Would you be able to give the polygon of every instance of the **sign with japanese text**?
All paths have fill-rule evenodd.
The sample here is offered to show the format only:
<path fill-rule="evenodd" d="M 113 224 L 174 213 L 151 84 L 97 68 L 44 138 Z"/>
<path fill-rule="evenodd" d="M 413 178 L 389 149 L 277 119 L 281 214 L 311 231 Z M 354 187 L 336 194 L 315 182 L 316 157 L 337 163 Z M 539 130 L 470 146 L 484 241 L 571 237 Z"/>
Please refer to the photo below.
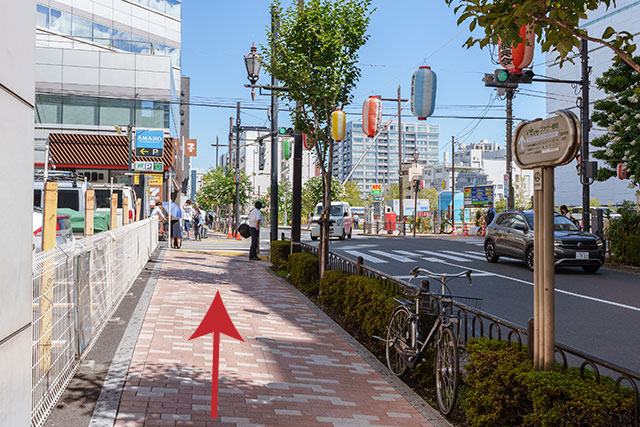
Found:
<path fill-rule="evenodd" d="M 512 143 L 512 151 L 517 165 L 523 169 L 532 169 L 545 166 L 550 167 L 565 165 L 574 159 L 579 148 L 580 134 L 579 120 L 575 114 L 568 110 L 559 110 L 556 116 L 548 119 L 529 122 L 521 122 L 516 129 Z"/>
<path fill-rule="evenodd" d="M 139 172 L 163 172 L 163 162 L 147 162 L 135 161 L 134 164 L 134 171 Z"/>
<path fill-rule="evenodd" d="M 185 156 L 197 156 L 197 140 L 195 139 L 185 139 Z"/>
<path fill-rule="evenodd" d="M 382 184 L 372 184 L 372 195 L 381 195 L 382 193 Z"/>
<path fill-rule="evenodd" d="M 489 202 L 494 203 L 494 189 L 493 185 L 482 185 L 484 186 L 464 187 L 464 204 L 465 208 L 480 207 L 484 207 L 488 206 Z"/>

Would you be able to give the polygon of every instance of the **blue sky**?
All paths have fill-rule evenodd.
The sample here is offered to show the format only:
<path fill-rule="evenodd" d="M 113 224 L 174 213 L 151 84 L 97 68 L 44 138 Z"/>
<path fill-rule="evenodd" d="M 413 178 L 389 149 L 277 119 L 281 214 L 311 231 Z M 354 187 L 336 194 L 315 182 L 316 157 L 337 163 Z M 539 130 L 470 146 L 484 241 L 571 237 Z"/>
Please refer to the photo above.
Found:
<path fill-rule="evenodd" d="M 396 96 L 398 84 L 402 86 L 403 97 L 409 97 L 412 72 L 420 65 L 429 65 L 438 75 L 437 107 L 434 115 L 479 116 L 494 96 L 493 88 L 486 88 L 481 80 L 484 74 L 500 67 L 492 64 L 490 52 L 476 47 L 469 50 L 461 46 L 469 35 L 466 24 L 458 28 L 452 8 L 448 8 L 443 0 L 373 1 L 375 9 L 369 29 L 370 39 L 360 52 L 362 76 L 354 93 L 354 102 L 347 110 L 359 110 L 368 95 Z M 247 82 L 243 59 L 254 40 L 257 45 L 265 42 L 266 27 L 269 23 L 269 0 L 239 0 L 233 1 L 189 0 L 182 3 L 182 74 L 191 77 L 191 101 L 222 105 L 235 105 L 236 100 L 247 106 L 264 106 L 269 104 L 269 97 L 256 95 L 256 101 L 251 103 L 250 90 L 243 86 Z M 219 136 L 221 144 L 228 142 L 229 116 L 235 116 L 235 109 L 191 106 L 190 137 L 198 139 L 198 156 L 191 165 L 197 168 L 207 168 L 215 163 L 215 149 L 209 145 Z M 473 142 L 483 139 L 504 144 L 506 123 L 502 120 L 473 120 L 430 118 L 427 123 L 440 125 L 440 148 L 449 150 L 452 134 L 463 142 Z M 529 119 L 545 116 L 545 99 L 519 95 L 514 100 L 514 116 Z M 269 125 L 265 111 L 247 110 L 240 115 L 244 125 Z M 505 101 L 496 99 L 486 116 L 504 116 Z M 533 64 L 544 64 L 544 58 L 538 48 Z M 279 119 L 282 126 L 289 123 L 288 113 L 280 113 Z M 534 83 L 527 88 L 542 91 L 546 90 L 543 83 Z M 396 106 L 385 102 L 384 112 L 393 113 Z M 268 83 L 270 77 L 262 71 L 259 83 Z M 544 74 L 544 65 L 533 68 L 538 73 Z M 283 6 L 289 6 L 292 0 L 283 0 Z M 349 115 L 348 120 L 359 118 Z M 406 113 L 411 112 L 407 104 Z"/>

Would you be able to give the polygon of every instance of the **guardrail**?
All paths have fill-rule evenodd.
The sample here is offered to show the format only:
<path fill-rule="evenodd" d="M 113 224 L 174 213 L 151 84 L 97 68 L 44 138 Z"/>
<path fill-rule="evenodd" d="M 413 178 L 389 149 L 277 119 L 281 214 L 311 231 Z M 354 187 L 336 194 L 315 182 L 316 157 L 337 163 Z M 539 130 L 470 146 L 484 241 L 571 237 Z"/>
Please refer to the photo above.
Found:
<path fill-rule="evenodd" d="M 491 339 L 504 340 L 516 343 L 520 349 L 528 341 L 528 337 L 533 337 L 533 319 L 530 319 L 526 329 L 503 319 L 458 303 L 454 301 L 460 321 L 457 326 L 457 336 L 462 337 L 462 343 L 466 344 L 470 338 L 487 337 Z M 556 341 L 554 346 L 556 354 L 560 356 L 563 369 L 567 369 L 569 365 L 569 358 L 578 362 L 574 364 L 580 369 L 581 378 L 584 378 L 587 368 L 592 370 L 595 380 L 599 385 L 601 371 L 610 371 L 614 377 L 616 392 L 626 383 L 634 394 L 634 427 L 638 427 L 640 422 L 639 405 L 639 399 L 640 373 L 611 362 Z M 329 269 L 382 279 L 393 292 L 400 292 L 402 288 L 410 283 L 397 279 L 371 267 L 365 266 L 361 257 L 356 261 L 329 252 Z M 314 246 L 305 243 L 301 243 L 302 250 L 309 253 L 316 254 L 318 249 Z M 528 345 L 527 349 L 529 358 L 533 359 L 533 345 Z M 429 295 L 433 299 L 439 299 L 438 295 Z"/>
<path fill-rule="evenodd" d="M 31 426 L 36 427 L 44 423 L 51 410 L 73 376 L 79 364 L 90 349 L 122 299 L 142 270 L 158 243 L 158 219 L 147 219 L 126 226 L 62 245 L 34 255 L 33 262 L 32 383 L 32 407 Z"/>

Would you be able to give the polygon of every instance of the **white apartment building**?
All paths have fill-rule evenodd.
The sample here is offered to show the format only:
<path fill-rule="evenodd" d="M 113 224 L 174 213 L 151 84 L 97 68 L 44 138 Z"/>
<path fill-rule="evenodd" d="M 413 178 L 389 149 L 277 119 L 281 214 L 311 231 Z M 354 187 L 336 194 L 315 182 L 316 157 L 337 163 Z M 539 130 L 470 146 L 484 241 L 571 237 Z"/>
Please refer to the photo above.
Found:
<path fill-rule="evenodd" d="M 43 166 L 45 159 L 45 146 L 51 134 L 115 135 L 115 125 L 164 131 L 165 137 L 180 138 L 180 124 L 179 102 L 181 83 L 180 55 L 181 39 L 181 0 L 36 0 L 36 61 L 35 166 Z M 175 147 L 176 155 L 183 152 L 183 147 Z M 183 175 L 188 176 L 188 161 Z"/>
<path fill-rule="evenodd" d="M 596 11 L 589 13 L 588 19 L 582 21 L 581 27 L 597 37 L 601 36 L 606 28 L 610 26 L 619 31 L 627 31 L 635 35 L 635 43 L 640 43 L 640 2 L 636 0 L 617 0 L 615 5 L 608 10 L 603 6 Z M 576 162 L 574 161 L 568 165 L 555 169 L 555 204 L 582 205 L 582 193 L 580 181 L 576 169 Z M 619 203 L 625 200 L 635 200 L 635 190 L 628 187 L 629 181 L 612 178 L 604 182 L 596 182 L 590 186 L 591 197 L 598 199 L 601 204 Z M 589 65 L 593 68 L 590 77 L 591 86 L 590 93 L 590 102 L 606 97 L 604 93 L 595 88 L 595 80 L 612 65 L 613 52 L 609 49 L 594 43 L 589 43 Z M 578 96 L 571 85 L 546 83 L 546 90 L 549 97 L 546 102 L 548 115 L 560 109 L 571 109 L 579 116 L 579 111 L 576 107 L 576 100 Z M 575 64 L 566 61 L 561 68 L 556 61 L 556 55 L 550 53 L 546 55 L 546 75 L 553 78 L 576 80 L 581 80 L 581 61 L 579 52 L 575 52 L 574 58 Z M 603 134 L 602 130 L 594 127 L 590 132 L 591 139 Z M 591 104 L 591 113 L 593 113 L 593 104 Z M 592 153 L 597 148 L 591 147 Z"/>
<path fill-rule="evenodd" d="M 372 184 L 381 184 L 385 186 L 398 182 L 399 161 L 398 156 L 398 128 L 396 123 L 391 124 L 387 129 L 382 131 L 376 141 L 364 134 L 362 130 L 362 120 L 347 122 L 345 140 L 335 143 L 333 176 L 343 181 L 355 167 L 350 180 L 359 183 L 363 196 L 370 195 Z M 438 159 L 439 129 L 437 125 L 433 125 L 422 122 L 408 122 L 402 124 L 403 130 L 403 162 L 412 161 L 417 153 L 418 163 L 425 167 L 431 165 L 437 165 Z M 356 168 L 356 164 L 366 151 L 364 157 Z"/>

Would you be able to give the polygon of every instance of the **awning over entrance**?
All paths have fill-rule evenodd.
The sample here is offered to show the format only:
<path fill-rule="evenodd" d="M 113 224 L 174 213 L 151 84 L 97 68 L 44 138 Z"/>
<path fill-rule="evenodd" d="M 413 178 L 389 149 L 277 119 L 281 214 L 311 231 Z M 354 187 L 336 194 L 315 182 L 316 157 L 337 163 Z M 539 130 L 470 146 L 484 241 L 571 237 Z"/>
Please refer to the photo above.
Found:
<path fill-rule="evenodd" d="M 111 135 L 79 134 L 52 134 L 49 137 L 50 155 L 50 163 L 60 168 L 105 169 L 128 169 L 128 152 L 129 144 L 127 136 Z M 162 160 L 165 171 L 172 163 L 174 144 L 174 138 L 164 138 L 164 152 L 162 158 L 133 156 L 133 161 L 157 162 Z"/>

